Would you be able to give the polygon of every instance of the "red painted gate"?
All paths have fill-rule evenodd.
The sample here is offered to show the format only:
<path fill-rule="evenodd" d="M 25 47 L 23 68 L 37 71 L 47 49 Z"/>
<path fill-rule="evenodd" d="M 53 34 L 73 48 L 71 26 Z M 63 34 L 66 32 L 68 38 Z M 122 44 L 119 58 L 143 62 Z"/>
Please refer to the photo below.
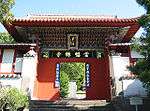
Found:
<path fill-rule="evenodd" d="M 56 64 L 63 62 L 82 62 L 90 64 L 90 87 L 87 87 L 86 90 L 86 99 L 92 100 L 97 99 L 102 100 L 100 99 L 109 100 L 111 97 L 110 89 L 109 65 L 109 60 L 107 56 L 100 59 L 94 58 L 47 58 L 49 59 L 44 58 L 40 58 L 39 60 L 37 72 L 37 80 L 35 81 L 34 96 L 39 99 L 42 100 L 49 100 L 54 101 L 60 99 L 60 92 L 59 88 L 55 87 L 56 73 Z"/>

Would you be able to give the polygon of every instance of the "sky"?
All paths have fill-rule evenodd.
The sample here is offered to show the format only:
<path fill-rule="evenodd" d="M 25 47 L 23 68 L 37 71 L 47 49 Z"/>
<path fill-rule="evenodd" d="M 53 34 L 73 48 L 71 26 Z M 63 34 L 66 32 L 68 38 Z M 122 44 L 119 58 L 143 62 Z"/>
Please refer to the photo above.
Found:
<path fill-rule="evenodd" d="M 136 0 L 15 0 L 16 3 L 15 4 L 12 10 L 13 13 L 15 17 L 24 17 L 28 15 L 29 14 L 52 14 L 57 15 L 55 14 L 72 15 L 109 15 L 126 18 L 138 17 L 144 14 L 145 12 L 144 8 L 140 6 L 136 3 Z M 6 31 L 5 30 L 1 24 L 0 26 L 0 32 Z"/>

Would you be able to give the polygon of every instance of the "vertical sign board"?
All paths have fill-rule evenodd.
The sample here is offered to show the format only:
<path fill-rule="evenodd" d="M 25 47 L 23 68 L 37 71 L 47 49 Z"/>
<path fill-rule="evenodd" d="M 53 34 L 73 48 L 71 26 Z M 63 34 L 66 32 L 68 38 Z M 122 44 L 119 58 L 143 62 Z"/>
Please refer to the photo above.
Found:
<path fill-rule="evenodd" d="M 140 97 L 131 97 L 130 100 L 130 104 L 133 105 L 142 105 L 143 103 L 143 99 Z"/>
<path fill-rule="evenodd" d="M 76 34 L 68 34 L 68 48 L 71 49 L 78 49 L 78 35 Z"/>
<path fill-rule="evenodd" d="M 135 111 L 138 111 L 138 105 L 142 105 L 143 103 L 143 99 L 140 97 L 131 97 L 130 99 L 130 103 L 131 105 L 135 105 Z"/>
<path fill-rule="evenodd" d="M 56 64 L 56 76 L 55 83 L 55 87 L 60 87 L 60 64 Z"/>
<path fill-rule="evenodd" d="M 86 64 L 85 67 L 86 79 L 86 86 L 89 87 L 90 87 L 90 64 Z"/>

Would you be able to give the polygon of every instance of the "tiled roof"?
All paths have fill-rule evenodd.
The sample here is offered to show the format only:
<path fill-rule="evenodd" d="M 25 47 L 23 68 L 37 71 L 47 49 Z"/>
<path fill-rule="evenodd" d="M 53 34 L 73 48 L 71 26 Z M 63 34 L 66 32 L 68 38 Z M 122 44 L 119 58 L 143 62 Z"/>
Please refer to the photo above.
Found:
<path fill-rule="evenodd" d="M 0 78 L 20 78 L 21 77 L 20 74 L 0 74 Z"/>
<path fill-rule="evenodd" d="M 132 80 L 137 78 L 137 76 L 133 74 L 129 74 L 124 76 L 123 76 L 119 78 L 119 81 L 123 80 L 127 80 L 132 79 Z"/>
<path fill-rule="evenodd" d="M 0 46 L 36 46 L 36 44 L 32 43 L 34 44 L 29 43 L 31 44 L 27 43 L 21 43 L 9 44 L 10 43 L 7 44 L 3 43 L 5 44 L 0 44 Z"/>
<path fill-rule="evenodd" d="M 78 21 L 83 22 L 81 21 L 86 22 L 137 22 L 138 20 L 138 18 L 129 18 L 131 19 L 125 18 L 119 18 L 111 16 L 107 16 L 91 15 L 83 15 L 85 16 L 81 15 L 82 16 L 76 15 L 30 15 L 32 16 L 28 16 L 24 18 L 14 18 L 13 22 L 14 20 L 14 22 L 17 21 L 27 21 L 25 22 L 29 21 L 31 22 L 36 21 L 40 22 L 45 21 L 52 21 L 56 22 L 57 21 L 59 22 L 64 21 L 62 22 L 69 21 Z"/>
<path fill-rule="evenodd" d="M 22 42 L 22 38 L 19 33 L 17 29 L 16 29 L 17 27 L 21 28 L 21 27 L 25 28 L 36 27 L 116 27 L 120 28 L 125 27 L 130 27 L 128 31 L 124 37 L 124 40 L 121 42 L 129 42 L 129 41 L 131 38 L 137 31 L 140 27 L 139 23 L 138 22 L 139 17 L 135 18 L 119 18 L 111 16 L 107 16 L 91 15 L 54 15 L 31 15 L 24 18 L 14 18 L 8 23 L 9 22 L 4 22 L 4 25 L 8 31 L 18 42 Z"/>
<path fill-rule="evenodd" d="M 0 44 L 0 48 L 25 48 L 32 47 L 36 47 L 36 44 L 33 44 L 29 43 L 31 44 L 27 43 L 16 43 L 14 44 Z"/>

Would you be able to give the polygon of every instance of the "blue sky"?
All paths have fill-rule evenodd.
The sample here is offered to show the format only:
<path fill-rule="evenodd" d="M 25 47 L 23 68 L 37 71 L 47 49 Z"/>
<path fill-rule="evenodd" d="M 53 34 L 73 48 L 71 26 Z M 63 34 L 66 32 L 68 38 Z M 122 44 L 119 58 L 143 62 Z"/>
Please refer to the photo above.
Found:
<path fill-rule="evenodd" d="M 16 0 L 16 3 L 12 10 L 12 11 L 16 17 L 23 17 L 27 15 L 28 14 L 57 14 L 82 15 L 116 15 L 119 17 L 126 17 L 124 18 L 135 17 L 140 16 L 145 13 L 145 10 L 140 6 L 136 3 L 136 0 Z M 1 32 L 6 30 L 1 26 L 0 25 L 0 30 Z"/>

